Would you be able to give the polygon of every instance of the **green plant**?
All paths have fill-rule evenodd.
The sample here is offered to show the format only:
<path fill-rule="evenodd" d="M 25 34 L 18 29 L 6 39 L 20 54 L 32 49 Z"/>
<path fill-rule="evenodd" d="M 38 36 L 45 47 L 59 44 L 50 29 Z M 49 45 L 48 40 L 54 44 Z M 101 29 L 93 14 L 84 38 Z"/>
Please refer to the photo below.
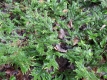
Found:
<path fill-rule="evenodd" d="M 106 51 L 106 38 L 107 40 L 106 33 L 107 32 L 106 25 L 107 25 L 106 21 L 106 13 L 107 15 L 106 7 L 105 2 L 106 4 L 106 0 L 83 0 L 83 2 L 79 0 L 71 0 L 73 1 L 67 0 L 32 0 L 26 1 L 28 0 L 17 1 L 11 0 L 7 0 L 3 2 L 2 2 L 0 6 L 0 66 L 0 78 L 14 80 L 14 79 L 18 80 L 19 75 L 23 80 L 27 75 L 27 78 L 31 77 L 31 79 L 36 80 L 79 80 L 83 79 L 90 80 L 100 80 L 103 76 L 103 80 L 107 78 L 106 71 L 106 62 L 107 58 Z M 6 68 L 7 64 L 9 65 L 9 68 Z M 20 73 L 20 75 L 17 74 Z M 8 77 L 5 76 L 7 75 Z"/>

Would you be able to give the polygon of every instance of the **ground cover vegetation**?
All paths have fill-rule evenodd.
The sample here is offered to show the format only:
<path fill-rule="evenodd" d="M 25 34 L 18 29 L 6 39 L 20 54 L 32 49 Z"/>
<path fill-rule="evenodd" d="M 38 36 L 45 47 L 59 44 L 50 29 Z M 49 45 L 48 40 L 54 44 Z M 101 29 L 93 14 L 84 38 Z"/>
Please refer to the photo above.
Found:
<path fill-rule="evenodd" d="M 107 0 L 0 0 L 0 80 L 106 80 L 107 78 L 107 29 L 106 24 L 107 26 Z"/>

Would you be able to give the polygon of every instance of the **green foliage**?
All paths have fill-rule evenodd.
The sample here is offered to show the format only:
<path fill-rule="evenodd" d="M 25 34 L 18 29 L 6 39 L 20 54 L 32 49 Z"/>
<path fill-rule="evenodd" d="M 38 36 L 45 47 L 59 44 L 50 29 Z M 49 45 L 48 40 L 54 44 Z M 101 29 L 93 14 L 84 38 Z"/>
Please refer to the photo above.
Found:
<path fill-rule="evenodd" d="M 100 80 L 100 77 L 96 74 L 106 73 L 103 75 L 106 80 L 107 78 L 107 74 L 106 76 L 107 71 L 105 65 L 106 67 L 106 62 L 107 58 L 106 49 L 107 37 L 106 35 L 107 31 L 106 27 L 107 23 L 107 9 L 106 11 L 107 5 L 106 6 L 107 1 L 105 0 L 52 0 L 23 0 L 20 2 L 16 2 L 13 0 L 5 0 L 5 2 L 1 4 L 4 5 L 4 3 L 5 3 L 5 8 L 1 6 L 0 7 L 0 65 L 7 64 L 15 65 L 16 68 L 20 68 L 24 75 L 25 74 L 30 70 L 32 72 L 29 75 L 33 76 L 33 80 L 78 80 L 82 79 L 91 80 Z M 65 70 L 61 72 L 60 67 L 57 61 L 55 60 L 60 57 L 62 56 L 67 59 L 69 63 L 74 65 L 75 68 L 68 70 L 64 68 Z M 65 43 L 70 46 L 71 46 L 67 51 L 66 53 L 62 53 L 59 51 L 55 50 L 54 45 L 58 44 L 59 43 Z M 64 38 L 66 39 L 62 39 L 62 40 L 58 38 L 59 33 L 57 32 L 61 29 L 65 29 L 67 30 L 69 35 Z M 77 36 L 79 40 L 78 45 L 73 45 L 73 38 Z M 72 20 L 73 30 L 68 29 L 68 23 L 71 19 Z M 11 76 L 9 80 L 15 80 L 15 76 Z M 97 72 L 95 72 L 92 68 L 95 68 L 93 67 L 97 67 Z M 87 70 L 89 66 L 92 70 Z M 103 58 L 105 62 L 101 62 Z M 54 25 L 55 23 L 59 24 L 55 26 Z M 54 27 L 58 30 L 54 30 L 53 28 Z M 50 69 L 54 69 L 52 70 L 49 72 Z M 65 12 L 62 10 L 66 10 Z M 2 75 L 1 72 L 0 75 Z"/>
<path fill-rule="evenodd" d="M 75 71 L 77 74 L 76 79 L 77 77 L 77 80 L 83 77 L 88 80 L 100 80 L 95 76 L 94 72 L 91 72 L 87 71 L 86 67 L 85 69 L 83 62 L 82 64 L 82 60 L 81 62 L 76 62 L 77 68 Z M 82 75 L 82 73 L 83 73 L 83 74 Z"/>

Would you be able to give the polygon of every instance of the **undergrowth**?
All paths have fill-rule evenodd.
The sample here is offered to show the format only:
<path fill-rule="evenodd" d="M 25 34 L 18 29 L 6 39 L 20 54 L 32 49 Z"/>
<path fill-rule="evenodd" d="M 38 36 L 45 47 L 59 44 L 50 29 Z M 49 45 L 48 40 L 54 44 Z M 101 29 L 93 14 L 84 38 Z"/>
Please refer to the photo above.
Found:
<path fill-rule="evenodd" d="M 76 80 L 106 80 L 107 78 L 107 71 L 106 67 L 107 55 L 107 37 L 106 35 L 107 31 L 106 27 L 107 23 L 107 4 L 106 6 L 107 1 L 105 0 L 4 0 L 0 2 L 0 66 L 0 79 L 21 80 Z"/>

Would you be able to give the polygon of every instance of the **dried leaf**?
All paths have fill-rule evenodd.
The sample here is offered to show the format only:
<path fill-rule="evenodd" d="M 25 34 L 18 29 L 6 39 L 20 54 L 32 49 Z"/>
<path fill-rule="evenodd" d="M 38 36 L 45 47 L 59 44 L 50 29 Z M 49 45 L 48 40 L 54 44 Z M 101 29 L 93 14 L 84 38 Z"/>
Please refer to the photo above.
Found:
<path fill-rule="evenodd" d="M 5 69 L 13 69 L 13 68 L 10 64 L 7 64 L 3 65 Z"/>
<path fill-rule="evenodd" d="M 60 29 L 58 33 L 58 38 L 63 39 L 64 39 L 64 38 L 66 35 L 65 31 L 63 30 L 65 29 Z"/>
<path fill-rule="evenodd" d="M 78 37 L 75 37 L 73 40 L 73 46 L 77 44 L 78 44 L 79 40 Z"/>
<path fill-rule="evenodd" d="M 64 9 L 63 12 L 63 13 L 67 13 L 68 11 L 68 9 Z"/>
<path fill-rule="evenodd" d="M 102 64 L 103 64 L 107 61 L 102 57 L 101 61 L 99 62 Z"/>
<path fill-rule="evenodd" d="M 67 50 L 62 48 L 61 45 L 61 44 L 62 43 L 58 44 L 53 48 L 56 50 L 60 52 L 64 52 L 63 53 L 67 52 Z"/>
<path fill-rule="evenodd" d="M 4 65 L 0 65 L 0 71 L 3 71 L 4 69 Z"/>
<path fill-rule="evenodd" d="M 11 70 L 8 70 L 5 72 L 8 76 L 11 72 Z"/>
<path fill-rule="evenodd" d="M 69 64 L 68 59 L 64 58 L 62 56 L 58 58 L 56 58 L 56 62 L 57 62 L 59 66 L 59 70 L 62 71 L 63 71 L 67 68 L 67 64 Z"/>
<path fill-rule="evenodd" d="M 22 72 L 19 70 L 15 70 L 13 74 L 14 74 L 17 80 L 23 80 L 24 77 L 23 76 Z"/>
<path fill-rule="evenodd" d="M 68 59 L 62 57 L 62 56 L 57 58 L 56 57 L 56 62 L 57 62 L 59 67 L 59 71 L 63 71 L 69 69 L 70 70 L 74 70 L 75 68 L 74 64 L 71 64 Z"/>
<path fill-rule="evenodd" d="M 5 72 L 8 77 L 12 76 L 12 71 L 9 69 L 5 71 Z"/>
<path fill-rule="evenodd" d="M 71 19 L 68 23 L 68 28 L 73 29 L 73 26 L 72 21 Z"/>
<path fill-rule="evenodd" d="M 94 72 L 95 73 L 96 73 L 98 68 L 97 67 L 93 67 L 92 69 Z"/>

